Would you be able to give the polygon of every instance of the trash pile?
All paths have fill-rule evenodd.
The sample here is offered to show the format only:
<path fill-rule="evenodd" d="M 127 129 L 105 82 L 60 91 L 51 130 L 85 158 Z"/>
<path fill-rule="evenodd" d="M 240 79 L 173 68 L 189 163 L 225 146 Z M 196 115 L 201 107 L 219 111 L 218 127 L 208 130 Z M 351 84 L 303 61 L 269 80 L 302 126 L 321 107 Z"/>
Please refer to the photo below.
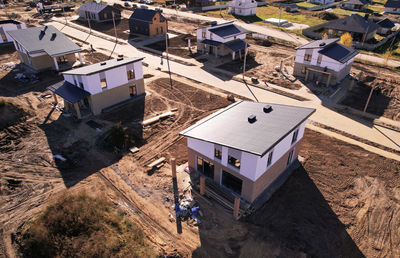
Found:
<path fill-rule="evenodd" d="M 9 62 L 2 64 L 2 65 L 1 69 L 7 71 L 13 70 L 15 68 L 16 64 L 13 62 Z"/>
<path fill-rule="evenodd" d="M 198 217 L 203 215 L 196 201 L 194 201 L 192 197 L 188 195 L 185 195 L 180 197 L 179 202 L 179 206 L 175 206 L 174 209 L 176 213 L 177 214 L 175 215 L 180 217 L 181 221 L 188 221 L 189 219 L 193 219 L 199 226 L 201 224 L 201 220 Z M 173 215 L 169 213 L 170 220 L 173 219 Z"/>
<path fill-rule="evenodd" d="M 19 80 L 24 83 L 28 83 L 29 82 L 31 83 L 35 83 L 39 81 L 39 78 L 34 74 L 21 73 L 17 73 L 14 78 Z"/>

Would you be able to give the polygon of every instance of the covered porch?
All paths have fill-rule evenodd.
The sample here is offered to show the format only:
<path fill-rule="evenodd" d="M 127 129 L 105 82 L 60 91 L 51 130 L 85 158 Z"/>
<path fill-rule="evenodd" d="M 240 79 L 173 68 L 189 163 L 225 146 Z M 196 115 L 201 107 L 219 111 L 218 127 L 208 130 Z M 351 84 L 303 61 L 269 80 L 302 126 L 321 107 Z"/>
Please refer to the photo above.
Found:
<path fill-rule="evenodd" d="M 235 60 L 237 58 L 242 59 L 242 56 L 246 55 L 248 50 L 247 49 L 250 45 L 245 42 L 246 41 L 240 39 L 224 43 L 219 42 L 217 41 L 205 39 L 200 42 L 199 45 L 198 49 L 200 49 L 202 53 L 207 53 L 211 55 L 215 55 L 215 57 L 221 56 L 225 56 L 230 54 L 232 56 L 232 60 Z"/>
<path fill-rule="evenodd" d="M 51 56 L 53 60 L 56 71 L 63 71 L 71 69 L 71 68 L 79 66 L 84 64 L 82 58 L 80 51 L 75 53 L 65 53 L 61 55 L 55 55 Z M 76 54 L 78 55 L 78 59 L 76 58 Z"/>
<path fill-rule="evenodd" d="M 56 105 L 58 103 L 57 96 L 61 97 L 64 101 L 64 110 L 73 114 L 79 119 L 83 118 L 81 117 L 91 113 L 90 102 L 91 102 L 90 97 L 90 93 L 66 81 L 62 81 L 47 88 L 53 93 L 54 100 Z"/>

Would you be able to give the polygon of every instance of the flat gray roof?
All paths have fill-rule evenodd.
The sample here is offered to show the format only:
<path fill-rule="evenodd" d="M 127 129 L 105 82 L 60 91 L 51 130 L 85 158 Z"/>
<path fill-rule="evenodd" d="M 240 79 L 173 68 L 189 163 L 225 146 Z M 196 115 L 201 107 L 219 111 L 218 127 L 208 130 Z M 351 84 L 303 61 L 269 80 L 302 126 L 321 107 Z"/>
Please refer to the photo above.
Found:
<path fill-rule="evenodd" d="M 54 27 L 51 25 L 48 26 L 34 27 L 18 30 L 8 31 L 7 33 L 16 41 L 26 49 L 29 53 L 33 53 L 37 52 L 44 51 L 49 55 L 53 57 L 74 53 L 82 51 L 80 47 L 77 45 L 70 39 Z"/>
<path fill-rule="evenodd" d="M 93 64 L 74 69 L 73 69 L 63 72 L 63 74 L 84 75 L 89 75 L 95 73 L 101 72 L 107 70 L 124 65 L 142 60 L 144 59 L 142 58 L 129 57 L 125 57 L 122 59 L 118 59 L 120 58 L 108 60 Z"/>
<path fill-rule="evenodd" d="M 192 126 L 180 132 L 180 135 L 224 146 L 262 156 L 266 153 L 316 111 L 315 109 L 277 104 L 251 102 L 247 101 L 239 101 L 199 121 Z M 252 115 L 256 115 L 256 121 L 252 123 L 248 122 L 248 117 Z M 264 112 L 264 106 L 270 105 L 272 109 L 270 112 Z"/>

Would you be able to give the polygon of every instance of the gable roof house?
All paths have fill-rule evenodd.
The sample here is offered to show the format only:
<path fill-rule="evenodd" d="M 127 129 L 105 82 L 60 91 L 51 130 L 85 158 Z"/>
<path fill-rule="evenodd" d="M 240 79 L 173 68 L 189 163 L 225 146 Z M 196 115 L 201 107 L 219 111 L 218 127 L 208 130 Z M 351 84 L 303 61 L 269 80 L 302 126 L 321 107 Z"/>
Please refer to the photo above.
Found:
<path fill-rule="evenodd" d="M 359 11 L 366 11 L 368 8 L 369 1 L 367 0 L 346 0 L 348 1 L 343 1 L 340 6 L 343 10 L 344 9 Z"/>
<path fill-rule="evenodd" d="M 235 24 L 231 21 L 226 23 L 221 24 L 217 24 L 216 22 L 209 26 L 197 29 L 197 51 L 204 53 L 214 54 L 216 56 L 223 56 L 231 54 L 233 59 L 241 56 L 247 49 L 249 45 L 245 41 L 248 31 Z"/>
<path fill-rule="evenodd" d="M 88 20 L 97 22 L 101 22 L 112 21 L 113 19 L 113 14 L 114 16 L 114 20 L 120 20 L 121 18 L 121 11 L 118 9 L 110 5 L 93 2 L 87 2 L 78 8 L 79 19 L 84 20 Z"/>
<path fill-rule="evenodd" d="M 254 0 L 233 0 L 228 3 L 228 13 L 231 13 L 235 15 L 242 16 L 249 16 L 256 15 L 257 11 L 257 2 Z"/>
<path fill-rule="evenodd" d="M 10 31 L 14 30 L 25 29 L 26 27 L 25 23 L 19 22 L 21 21 L 11 20 L 1 20 L 0 23 L 0 44 L 4 43 L 4 44 L 13 42 L 12 38 L 9 36 L 7 32 Z"/>
<path fill-rule="evenodd" d="M 63 72 L 64 80 L 49 87 L 48 89 L 60 97 L 64 100 L 64 110 L 71 112 L 79 118 L 83 115 L 91 113 L 97 115 L 106 110 L 116 105 L 121 105 L 132 98 L 145 93 L 142 65 L 143 58 L 127 58 L 119 57 L 119 58 L 106 61 Z"/>
<path fill-rule="evenodd" d="M 58 71 L 68 69 L 75 65 L 76 59 L 76 54 L 78 54 L 80 64 L 83 64 L 80 52 L 83 50 L 70 39 L 54 27 L 50 25 L 49 26 L 35 27 L 17 30 L 8 31 L 8 34 L 12 39 L 19 56 L 21 63 L 34 70 L 35 71 L 39 71 L 49 69 L 54 69 Z"/>
<path fill-rule="evenodd" d="M 387 13 L 400 14 L 400 0 L 387 0 L 387 1 L 384 6 L 384 12 Z"/>
<path fill-rule="evenodd" d="M 189 7 L 202 7 L 215 5 L 215 1 L 211 0 L 187 0 L 183 2 L 186 2 L 186 6 Z"/>
<path fill-rule="evenodd" d="M 223 189 L 249 203 L 254 203 L 267 192 L 283 183 L 290 174 L 293 162 L 297 159 L 307 120 L 315 111 L 315 109 L 276 104 L 272 104 L 244 101 L 239 101 L 205 118 L 179 133 L 187 138 L 188 156 L 188 165 L 190 170 L 207 179 L 208 184 L 218 185 Z"/>
<path fill-rule="evenodd" d="M 148 9 L 136 8 L 132 14 L 129 19 L 129 26 L 131 34 L 140 34 L 152 37 L 153 36 L 167 33 L 167 21 L 160 11 L 152 10 Z"/>
<path fill-rule="evenodd" d="M 317 81 L 326 85 L 334 85 L 342 81 L 350 72 L 355 56 L 360 52 L 354 49 L 338 43 L 339 38 L 333 38 L 331 39 L 313 41 L 300 47 L 296 48 L 296 53 L 294 69 L 294 75 L 305 79 L 305 81 L 311 80 L 315 82 Z"/>
<path fill-rule="evenodd" d="M 331 4 L 335 2 L 335 0 L 307 0 L 307 2 L 319 5 L 326 5 Z"/>
<path fill-rule="evenodd" d="M 363 42 L 372 39 L 375 35 L 380 26 L 370 19 L 368 13 L 363 17 L 357 14 L 353 14 L 347 17 L 331 21 L 321 25 L 322 28 L 326 30 L 329 37 L 339 37 L 346 32 L 349 32 L 355 42 Z"/>

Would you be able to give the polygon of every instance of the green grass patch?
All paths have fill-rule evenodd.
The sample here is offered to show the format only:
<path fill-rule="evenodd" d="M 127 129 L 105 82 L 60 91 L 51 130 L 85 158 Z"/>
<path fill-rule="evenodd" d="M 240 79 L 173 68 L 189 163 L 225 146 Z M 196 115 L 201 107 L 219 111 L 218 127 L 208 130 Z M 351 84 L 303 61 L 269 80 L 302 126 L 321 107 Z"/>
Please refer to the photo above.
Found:
<path fill-rule="evenodd" d="M 295 3 L 299 6 L 306 7 L 308 8 L 318 6 L 318 5 L 306 2 L 301 2 L 299 3 Z"/>
<path fill-rule="evenodd" d="M 41 216 L 27 224 L 22 230 L 20 237 L 16 240 L 20 245 L 24 257 L 156 257 L 157 255 L 148 244 L 144 235 L 140 229 L 134 224 L 121 212 L 117 212 L 112 203 L 98 198 L 91 197 L 85 194 L 77 195 L 65 195 L 56 203 L 48 207 Z"/>
<path fill-rule="evenodd" d="M 265 6 L 257 8 L 257 15 L 248 17 L 244 16 L 233 16 L 232 14 L 228 14 L 226 10 L 221 11 L 224 18 L 234 18 L 242 20 L 246 22 L 265 24 L 261 21 L 269 18 L 280 18 L 284 20 L 288 20 L 289 22 L 296 23 L 305 24 L 311 26 L 317 25 L 325 22 L 327 22 L 317 17 L 304 15 L 300 13 L 289 13 L 283 10 L 280 16 L 280 8 L 273 6 Z M 204 15 L 214 17 L 221 17 L 219 10 L 218 10 L 208 12 L 202 14 Z"/>

